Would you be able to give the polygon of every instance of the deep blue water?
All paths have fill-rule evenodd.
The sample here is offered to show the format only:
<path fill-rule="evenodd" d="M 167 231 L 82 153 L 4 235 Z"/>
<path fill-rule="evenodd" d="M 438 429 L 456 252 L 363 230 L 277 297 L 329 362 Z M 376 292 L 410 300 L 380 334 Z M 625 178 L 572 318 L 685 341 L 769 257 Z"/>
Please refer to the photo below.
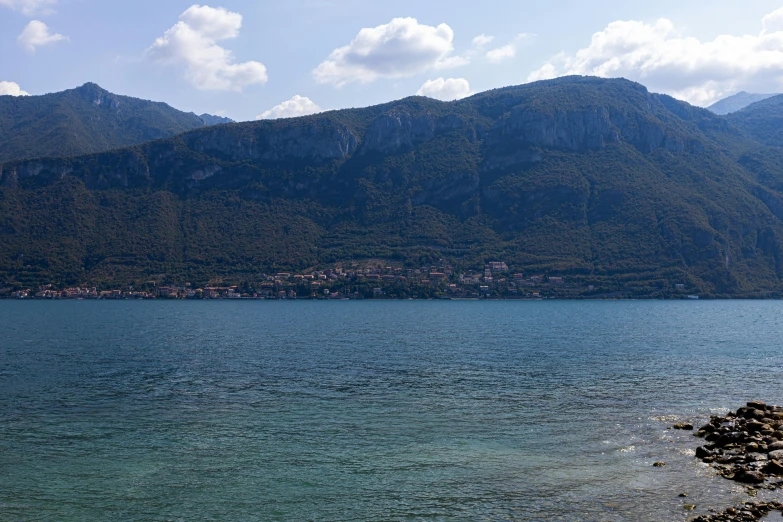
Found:
<path fill-rule="evenodd" d="M 686 520 L 683 502 L 698 504 L 698 513 L 746 499 L 744 489 L 716 476 L 692 456 L 699 439 L 666 429 L 678 419 L 701 421 L 755 398 L 783 404 L 783 303 L 779 302 L 112 302 L 0 302 L 0 520 L 236 520 L 349 521 L 426 520 L 534 520 L 645 521 Z M 668 463 L 663 469 L 650 466 L 656 460 Z"/>

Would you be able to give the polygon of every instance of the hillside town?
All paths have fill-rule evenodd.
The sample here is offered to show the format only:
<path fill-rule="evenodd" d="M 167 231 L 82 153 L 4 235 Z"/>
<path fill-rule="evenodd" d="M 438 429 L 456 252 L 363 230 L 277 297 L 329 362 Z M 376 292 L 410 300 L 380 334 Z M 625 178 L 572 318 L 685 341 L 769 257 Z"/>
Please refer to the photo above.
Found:
<path fill-rule="evenodd" d="M 133 286 L 122 289 L 101 289 L 97 287 L 76 287 L 60 288 L 52 284 L 23 289 L 0 288 L 0 297 L 20 299 L 282 299 L 387 299 L 414 298 L 463 299 L 534 299 L 550 297 L 571 286 L 563 277 L 551 275 L 526 275 L 522 273 L 513 273 L 504 261 L 486 263 L 484 269 L 457 273 L 451 265 L 425 265 L 418 268 L 405 268 L 376 264 L 371 267 L 353 266 L 347 270 L 341 266 L 304 273 L 259 274 L 258 282 L 241 285 L 214 285 L 195 287 L 189 283 L 160 285 L 150 282 L 137 288 Z M 592 291 L 595 287 L 589 286 L 582 289 Z"/>

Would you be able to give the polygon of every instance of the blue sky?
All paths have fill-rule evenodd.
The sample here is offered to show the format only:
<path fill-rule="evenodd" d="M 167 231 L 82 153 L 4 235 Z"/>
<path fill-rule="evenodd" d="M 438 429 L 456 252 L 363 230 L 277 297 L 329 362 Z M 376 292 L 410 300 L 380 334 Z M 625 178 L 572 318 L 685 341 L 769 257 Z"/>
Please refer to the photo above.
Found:
<path fill-rule="evenodd" d="M 680 1 L 634 2 L 609 0 L 532 2 L 516 0 L 452 1 L 266 0 L 226 0 L 196 5 L 192 1 L 0 0 L 0 93 L 37 95 L 67 89 L 92 81 L 115 93 L 166 102 L 182 110 L 226 115 L 237 120 L 291 116 L 325 109 L 364 106 L 420 93 L 445 100 L 488 89 L 566 74 L 591 74 L 627 77 L 701 106 L 738 91 L 783 92 L 783 1 Z"/>

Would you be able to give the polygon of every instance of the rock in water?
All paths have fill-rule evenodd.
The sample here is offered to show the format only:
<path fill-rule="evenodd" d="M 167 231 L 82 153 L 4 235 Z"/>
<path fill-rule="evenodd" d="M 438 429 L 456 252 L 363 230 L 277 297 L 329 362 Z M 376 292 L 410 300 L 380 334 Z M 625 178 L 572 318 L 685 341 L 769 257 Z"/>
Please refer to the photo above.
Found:
<path fill-rule="evenodd" d="M 764 474 L 758 471 L 744 470 L 735 475 L 735 480 L 739 482 L 751 484 L 759 484 L 764 482 L 765 478 Z"/>
<path fill-rule="evenodd" d="M 768 454 L 768 458 L 771 460 L 776 460 L 783 461 L 783 450 L 775 450 L 777 451 L 773 451 Z"/>
<path fill-rule="evenodd" d="M 774 460 L 770 460 L 763 469 L 764 472 L 769 474 L 776 475 L 783 475 L 783 465 L 780 461 Z"/>
<path fill-rule="evenodd" d="M 771 452 L 782 450 L 783 450 L 783 442 L 779 441 L 768 444 L 768 450 Z"/>
<path fill-rule="evenodd" d="M 702 459 L 709 457 L 711 457 L 714 455 L 713 451 L 712 451 L 708 449 L 703 446 L 701 446 L 697 448 L 696 453 L 696 457 Z"/>

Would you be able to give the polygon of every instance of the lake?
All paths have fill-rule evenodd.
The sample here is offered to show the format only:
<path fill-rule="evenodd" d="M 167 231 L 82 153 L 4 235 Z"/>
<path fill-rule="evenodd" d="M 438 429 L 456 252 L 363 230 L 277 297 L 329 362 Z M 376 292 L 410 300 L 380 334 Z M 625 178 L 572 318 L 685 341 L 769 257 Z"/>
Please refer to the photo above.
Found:
<path fill-rule="evenodd" d="M 0 301 L 0 520 L 287 520 L 298 521 L 495 520 L 676 521 L 691 517 L 682 504 L 697 504 L 697 514 L 748 499 L 743 487 L 719 477 L 692 455 L 701 439 L 668 428 L 680 419 L 699 423 L 753 399 L 783 404 L 783 303 L 776 301 L 453 302 L 445 301 L 198 301 Z"/>

